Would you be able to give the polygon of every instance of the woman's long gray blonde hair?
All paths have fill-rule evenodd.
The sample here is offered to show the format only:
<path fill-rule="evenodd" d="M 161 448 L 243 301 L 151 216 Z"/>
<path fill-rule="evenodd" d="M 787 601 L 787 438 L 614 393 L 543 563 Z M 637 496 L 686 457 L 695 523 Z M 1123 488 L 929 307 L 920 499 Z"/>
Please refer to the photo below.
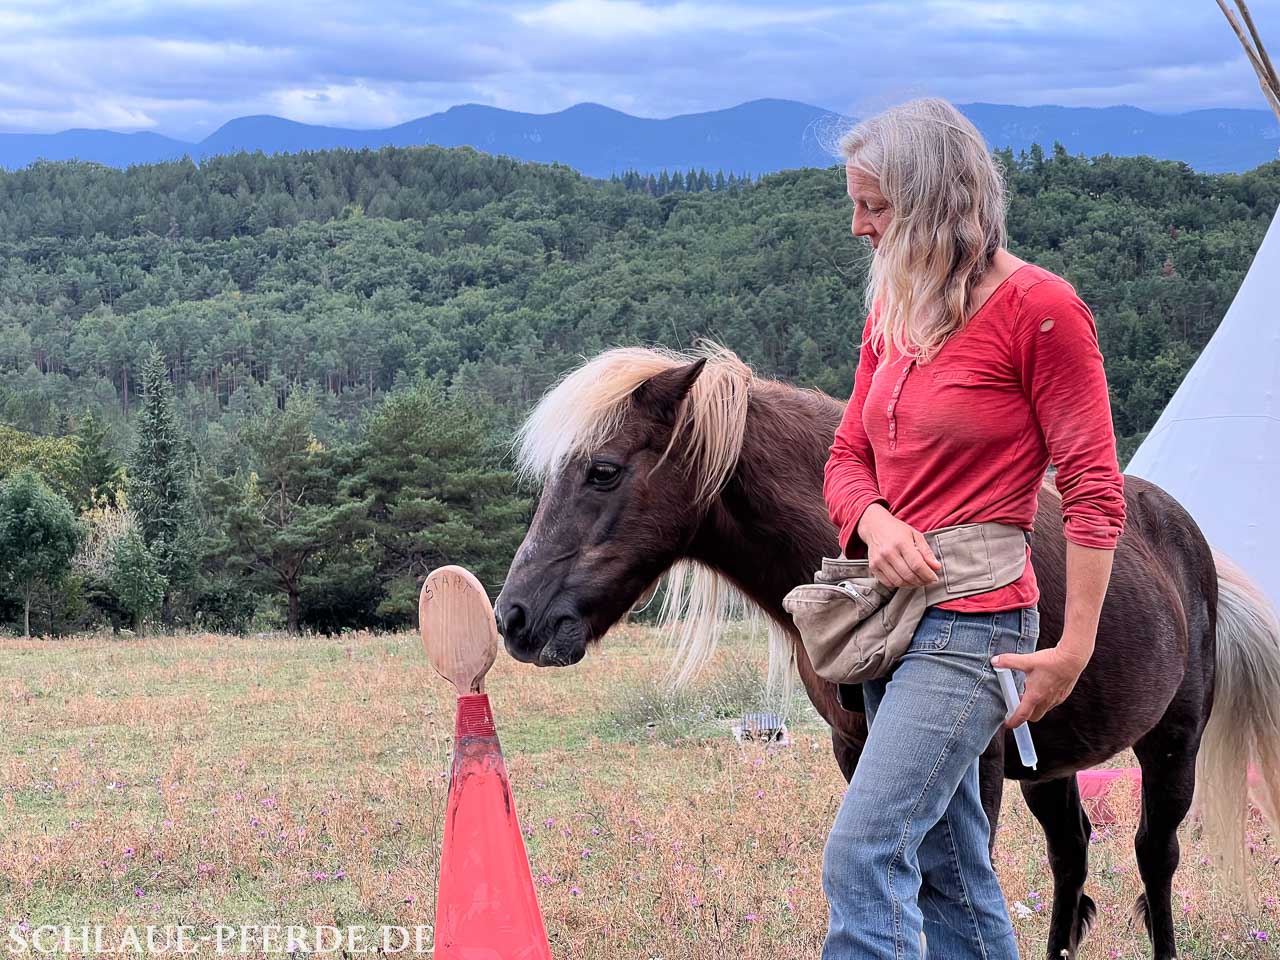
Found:
<path fill-rule="evenodd" d="M 950 103 L 933 97 L 906 102 L 858 124 L 840 139 L 839 149 L 847 164 L 877 179 L 882 193 L 893 209 L 891 220 L 880 239 L 872 261 L 866 294 L 869 311 L 878 304 L 878 317 L 873 335 L 881 352 L 917 353 L 926 362 L 966 322 L 970 293 L 1006 241 L 1004 178 L 977 128 Z"/>

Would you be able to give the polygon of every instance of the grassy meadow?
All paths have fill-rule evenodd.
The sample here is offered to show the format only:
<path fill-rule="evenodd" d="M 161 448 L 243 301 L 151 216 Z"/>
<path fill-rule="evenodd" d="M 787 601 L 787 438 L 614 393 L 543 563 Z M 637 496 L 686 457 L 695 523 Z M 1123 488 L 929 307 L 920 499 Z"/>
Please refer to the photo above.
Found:
<path fill-rule="evenodd" d="M 351 634 L 333 638 L 233 637 L 206 634 L 118 639 L 102 636 L 57 640 L 0 639 L 0 935 L 14 925 L 266 924 L 410 925 L 431 923 L 453 726 L 452 692 L 429 668 L 416 635 Z M 742 630 L 726 636 L 711 668 L 684 693 L 665 693 L 666 649 L 653 629 L 628 624 L 573 669 L 539 670 L 500 656 L 488 683 L 548 932 L 556 958 L 818 957 L 827 919 L 819 878 L 823 841 L 843 789 L 823 725 L 803 700 L 794 703 L 791 747 L 736 744 L 728 720 L 758 705 L 765 647 Z M 1182 955 L 1199 960 L 1280 956 L 1280 839 L 1257 819 L 1251 830 L 1257 911 L 1248 914 L 1218 885 L 1190 825 L 1184 828 L 1184 864 L 1174 882 Z M 1100 910 L 1082 958 L 1148 957 L 1145 933 L 1129 921 L 1139 885 L 1131 843 L 1137 810 L 1121 796 L 1118 823 L 1095 834 L 1088 887 Z M 997 851 L 997 868 L 1012 906 L 1024 957 L 1043 956 L 1051 885 L 1041 833 L 1011 785 Z"/>

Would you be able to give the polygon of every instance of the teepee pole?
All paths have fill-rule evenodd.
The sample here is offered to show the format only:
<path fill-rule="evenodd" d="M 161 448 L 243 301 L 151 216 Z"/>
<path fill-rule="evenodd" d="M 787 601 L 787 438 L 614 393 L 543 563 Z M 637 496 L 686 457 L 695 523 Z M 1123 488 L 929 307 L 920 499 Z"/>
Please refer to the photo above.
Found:
<path fill-rule="evenodd" d="M 1255 25 L 1250 11 L 1245 0 L 1237 0 L 1237 4 L 1245 24 L 1248 29 L 1259 57 L 1268 74 L 1271 89 L 1273 93 L 1280 94 L 1280 78 L 1277 77 L 1277 73 Z"/>
<path fill-rule="evenodd" d="M 1257 75 L 1263 93 L 1276 115 L 1280 120 L 1280 80 L 1265 48 L 1247 5 L 1246 0 L 1234 0 L 1245 23 L 1245 27 L 1224 0 L 1215 0 L 1236 34 L 1247 56 Z"/>

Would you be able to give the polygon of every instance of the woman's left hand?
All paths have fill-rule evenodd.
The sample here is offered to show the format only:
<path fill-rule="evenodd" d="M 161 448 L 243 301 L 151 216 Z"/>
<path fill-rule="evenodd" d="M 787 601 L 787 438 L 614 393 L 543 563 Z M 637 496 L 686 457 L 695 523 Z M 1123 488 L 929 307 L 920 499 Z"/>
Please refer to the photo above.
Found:
<path fill-rule="evenodd" d="M 1038 721 L 1048 712 L 1064 701 L 1071 692 L 1089 660 L 1089 656 L 1082 656 L 1060 645 L 1027 654 L 1000 654 L 992 659 L 992 666 L 1022 671 L 1026 674 L 1025 689 L 1019 707 L 1005 723 L 1006 728 L 1014 728 L 1026 721 Z"/>

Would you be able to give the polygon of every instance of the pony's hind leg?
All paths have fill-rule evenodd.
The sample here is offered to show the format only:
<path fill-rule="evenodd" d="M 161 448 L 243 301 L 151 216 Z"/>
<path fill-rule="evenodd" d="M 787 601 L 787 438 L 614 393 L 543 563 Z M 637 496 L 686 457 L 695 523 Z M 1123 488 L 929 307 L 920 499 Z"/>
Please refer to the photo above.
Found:
<path fill-rule="evenodd" d="M 1194 791 L 1196 742 L 1189 745 L 1178 736 L 1171 740 L 1163 722 L 1133 746 L 1142 770 L 1142 811 L 1135 842 L 1136 858 L 1145 891 L 1138 899 L 1134 913 L 1144 921 L 1151 938 L 1155 960 L 1168 960 L 1177 956 L 1173 927 L 1172 904 L 1172 879 L 1181 858 L 1177 830 L 1190 808 Z"/>
<path fill-rule="evenodd" d="M 851 781 L 853 774 L 864 745 L 849 738 L 836 729 L 832 727 L 832 744 L 836 761 L 846 782 Z"/>
<path fill-rule="evenodd" d="M 1092 827 L 1082 806 L 1075 774 L 1066 777 L 1040 782 L 1021 782 L 1021 789 L 1029 808 L 1045 831 L 1050 868 L 1054 879 L 1054 887 L 1047 956 L 1056 960 L 1062 957 L 1075 958 L 1080 944 L 1095 916 L 1096 908 L 1091 898 L 1084 893 L 1089 843 Z"/>

